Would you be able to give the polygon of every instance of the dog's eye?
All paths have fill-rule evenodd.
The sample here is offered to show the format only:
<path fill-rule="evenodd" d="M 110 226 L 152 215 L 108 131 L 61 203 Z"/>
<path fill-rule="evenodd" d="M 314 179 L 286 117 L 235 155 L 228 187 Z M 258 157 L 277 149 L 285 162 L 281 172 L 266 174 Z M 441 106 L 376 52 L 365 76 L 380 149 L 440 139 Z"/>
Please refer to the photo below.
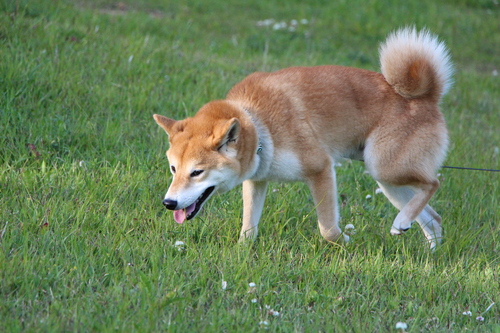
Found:
<path fill-rule="evenodd" d="M 203 170 L 194 170 L 190 175 L 191 177 L 195 177 L 203 173 L 205 171 Z"/>
<path fill-rule="evenodd" d="M 171 171 L 174 175 L 176 171 L 176 170 L 175 166 L 171 166 Z"/>

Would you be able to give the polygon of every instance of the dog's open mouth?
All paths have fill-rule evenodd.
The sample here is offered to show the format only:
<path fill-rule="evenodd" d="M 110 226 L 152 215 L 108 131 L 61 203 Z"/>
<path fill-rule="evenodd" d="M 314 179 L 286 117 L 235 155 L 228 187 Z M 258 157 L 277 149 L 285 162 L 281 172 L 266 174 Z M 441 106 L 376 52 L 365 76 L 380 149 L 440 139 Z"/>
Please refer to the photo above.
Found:
<path fill-rule="evenodd" d="M 202 194 L 194 203 L 183 209 L 177 210 L 174 211 L 174 218 L 176 222 L 180 224 L 184 222 L 186 219 L 189 220 L 195 217 L 199 211 L 206 200 L 208 199 L 215 188 L 215 186 L 211 186 L 205 190 Z"/>

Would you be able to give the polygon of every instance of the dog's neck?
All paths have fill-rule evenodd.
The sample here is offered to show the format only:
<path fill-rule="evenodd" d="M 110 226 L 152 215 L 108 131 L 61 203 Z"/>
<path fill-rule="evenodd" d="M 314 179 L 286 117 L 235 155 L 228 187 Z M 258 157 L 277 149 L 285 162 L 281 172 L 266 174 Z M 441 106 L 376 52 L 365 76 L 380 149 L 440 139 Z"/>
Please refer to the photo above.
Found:
<path fill-rule="evenodd" d="M 257 140 L 258 138 L 258 143 L 256 151 L 256 154 L 260 154 L 262 152 L 263 148 L 262 142 L 261 142 L 259 134 L 259 129 L 251 113 L 248 109 L 244 107 L 243 110 L 250 119 L 252 123 L 256 130 Z"/>
<path fill-rule="evenodd" d="M 243 107 L 242 109 L 244 114 L 249 118 L 255 130 L 256 135 L 258 144 L 254 156 L 253 160 L 255 164 L 253 170 L 246 175 L 246 179 L 259 180 L 265 178 L 269 170 L 272 161 L 273 153 L 273 144 L 271 136 L 267 128 L 249 108 Z"/>

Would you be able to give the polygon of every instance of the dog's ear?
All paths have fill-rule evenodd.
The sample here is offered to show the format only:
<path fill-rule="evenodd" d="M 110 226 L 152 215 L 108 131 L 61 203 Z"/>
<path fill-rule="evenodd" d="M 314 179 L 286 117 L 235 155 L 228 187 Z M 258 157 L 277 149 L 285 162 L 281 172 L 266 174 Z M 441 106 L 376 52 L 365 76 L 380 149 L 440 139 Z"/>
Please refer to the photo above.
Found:
<path fill-rule="evenodd" d="M 172 134 L 172 129 L 176 121 L 174 120 L 161 115 L 155 114 L 154 113 L 153 117 L 157 124 L 164 129 L 169 136 Z"/>
<path fill-rule="evenodd" d="M 239 120 L 236 118 L 232 118 L 219 126 L 215 129 L 214 134 L 215 141 L 216 145 L 216 149 L 219 150 L 224 146 L 237 141 L 240 133 L 241 127 Z"/>

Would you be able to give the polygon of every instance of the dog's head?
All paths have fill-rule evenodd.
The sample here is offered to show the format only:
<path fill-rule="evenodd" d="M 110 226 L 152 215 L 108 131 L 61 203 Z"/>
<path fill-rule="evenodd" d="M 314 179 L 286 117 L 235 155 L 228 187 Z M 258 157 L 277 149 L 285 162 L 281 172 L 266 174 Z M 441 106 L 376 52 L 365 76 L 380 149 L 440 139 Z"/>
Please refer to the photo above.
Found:
<path fill-rule="evenodd" d="M 174 218 L 176 222 L 181 223 L 196 216 L 206 201 L 216 192 L 222 193 L 227 191 L 240 183 L 241 165 L 238 153 L 241 129 L 240 121 L 235 117 L 231 117 L 216 108 L 226 107 L 213 102 L 201 109 L 194 117 L 178 121 L 159 115 L 154 115 L 154 119 L 168 134 L 170 146 L 166 154 L 170 164 L 170 170 L 173 175 L 173 179 L 163 201 L 166 208 L 174 211 Z"/>

